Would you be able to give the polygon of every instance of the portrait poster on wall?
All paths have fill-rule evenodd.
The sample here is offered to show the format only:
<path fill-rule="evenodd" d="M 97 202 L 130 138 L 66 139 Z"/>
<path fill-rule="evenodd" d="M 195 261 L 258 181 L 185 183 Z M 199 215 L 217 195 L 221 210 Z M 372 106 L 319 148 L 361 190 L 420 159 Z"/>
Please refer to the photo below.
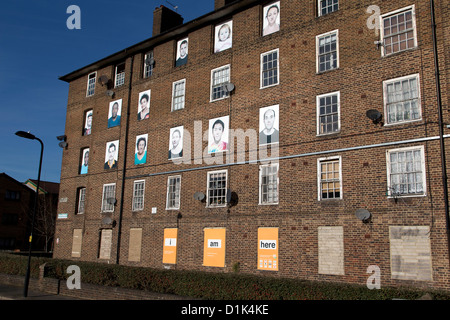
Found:
<path fill-rule="evenodd" d="M 92 124 L 93 114 L 93 110 L 87 110 L 85 114 L 85 123 L 83 131 L 83 135 L 90 135 L 92 131 Z"/>
<path fill-rule="evenodd" d="M 260 107 L 259 124 L 259 144 L 261 145 L 279 143 L 279 105 L 270 106 L 261 108 Z"/>
<path fill-rule="evenodd" d="M 188 55 L 188 43 L 189 45 L 188 37 L 177 42 L 177 47 L 176 64 L 177 68 L 179 66 L 185 65 L 187 63 Z"/>
<path fill-rule="evenodd" d="M 172 159 L 181 158 L 183 155 L 183 136 L 184 128 L 183 126 L 179 126 L 170 129 L 170 138 L 169 145 L 168 160 Z"/>
<path fill-rule="evenodd" d="M 223 51 L 228 49 L 232 47 L 232 20 L 231 20 L 216 26 L 215 29 L 215 38 L 214 36 L 215 42 L 214 51 L 215 53 Z"/>
<path fill-rule="evenodd" d="M 121 99 L 114 101 L 110 102 L 109 106 L 108 121 L 108 128 L 111 128 L 120 125 L 121 118 L 122 100 L 123 99 Z"/>
<path fill-rule="evenodd" d="M 226 151 L 228 150 L 229 128 L 229 116 L 225 116 L 209 120 L 209 128 L 208 149 L 208 153 L 213 153 Z"/>
<path fill-rule="evenodd" d="M 144 164 L 146 163 L 147 155 L 147 148 L 148 134 L 141 134 L 143 135 L 138 135 L 136 138 L 135 153 L 135 165 Z"/>
<path fill-rule="evenodd" d="M 264 16 L 263 24 L 263 28 L 262 32 L 263 36 L 265 36 L 271 34 L 280 30 L 280 2 L 278 1 L 279 2 L 272 3 L 268 5 L 263 8 L 263 18 Z"/>
<path fill-rule="evenodd" d="M 139 94 L 139 99 L 138 108 L 137 119 L 140 120 L 148 119 L 149 118 L 150 100 L 151 94 L 151 90 L 147 90 L 140 93 Z"/>
<path fill-rule="evenodd" d="M 105 161 L 104 168 L 105 169 L 113 169 L 117 168 L 118 160 L 119 144 L 119 140 L 114 140 L 116 141 L 111 141 L 106 143 Z"/>
<path fill-rule="evenodd" d="M 87 174 L 88 172 L 89 153 L 89 148 L 86 148 L 82 150 L 82 161 L 80 170 L 80 174 Z"/>

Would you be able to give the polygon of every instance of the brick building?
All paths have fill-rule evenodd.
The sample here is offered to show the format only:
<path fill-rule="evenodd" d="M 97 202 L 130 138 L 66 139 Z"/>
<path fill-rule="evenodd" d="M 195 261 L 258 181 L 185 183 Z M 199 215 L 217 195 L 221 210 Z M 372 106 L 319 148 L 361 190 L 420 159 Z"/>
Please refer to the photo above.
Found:
<path fill-rule="evenodd" d="M 372 272 L 379 272 L 382 286 L 408 285 L 450 289 L 447 215 L 446 164 L 448 109 L 449 10 L 444 1 L 406 0 L 394 1 L 299 1 L 216 0 L 213 12 L 186 23 L 178 14 L 162 6 L 154 10 L 153 37 L 62 77 L 69 85 L 66 127 L 67 147 L 64 151 L 54 257 L 160 268 L 249 273 L 258 275 L 365 284 Z M 436 31 L 431 27 L 435 16 Z"/>

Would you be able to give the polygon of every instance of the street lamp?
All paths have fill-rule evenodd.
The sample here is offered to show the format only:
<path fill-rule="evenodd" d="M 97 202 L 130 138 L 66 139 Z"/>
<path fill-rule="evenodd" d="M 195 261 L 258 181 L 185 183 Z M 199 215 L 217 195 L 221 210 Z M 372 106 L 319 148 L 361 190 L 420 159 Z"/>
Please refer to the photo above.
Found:
<path fill-rule="evenodd" d="M 25 279 L 24 290 L 24 297 L 27 297 L 28 293 L 28 290 L 30 275 L 31 253 L 32 249 L 32 240 L 34 225 L 35 218 L 37 207 L 39 192 L 40 179 L 42 162 L 43 153 L 44 145 L 42 141 L 31 133 L 23 131 L 17 131 L 15 134 L 20 137 L 28 139 L 35 140 L 39 141 L 41 145 L 41 149 L 39 167 L 37 184 L 34 202 L 34 206 L 32 214 L 32 221 L 30 234 L 29 241 L 29 247 L 28 262 L 26 275 Z"/>

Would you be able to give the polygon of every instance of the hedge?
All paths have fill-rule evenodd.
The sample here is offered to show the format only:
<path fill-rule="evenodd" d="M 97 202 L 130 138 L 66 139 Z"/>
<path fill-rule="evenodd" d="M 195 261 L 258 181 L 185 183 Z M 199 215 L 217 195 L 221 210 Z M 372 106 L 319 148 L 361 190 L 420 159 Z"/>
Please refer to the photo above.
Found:
<path fill-rule="evenodd" d="M 71 275 L 66 273 L 67 266 L 74 265 L 80 267 L 82 283 L 143 290 L 154 292 L 173 294 L 199 299 L 222 300 L 371 300 L 404 299 L 411 300 L 418 299 L 427 293 L 437 300 L 450 300 L 450 292 L 441 291 L 421 290 L 413 288 L 394 288 L 390 287 L 370 290 L 365 286 L 350 284 L 342 284 L 281 278 L 265 277 L 235 273 L 216 273 L 193 271 L 170 270 L 128 266 L 37 257 L 32 257 L 31 262 L 31 277 L 37 278 L 39 274 L 39 266 L 46 263 L 46 276 L 63 280 Z M 27 263 L 27 257 L 1 253 L 0 258 L 0 273 L 19 275 L 25 275 Z"/>

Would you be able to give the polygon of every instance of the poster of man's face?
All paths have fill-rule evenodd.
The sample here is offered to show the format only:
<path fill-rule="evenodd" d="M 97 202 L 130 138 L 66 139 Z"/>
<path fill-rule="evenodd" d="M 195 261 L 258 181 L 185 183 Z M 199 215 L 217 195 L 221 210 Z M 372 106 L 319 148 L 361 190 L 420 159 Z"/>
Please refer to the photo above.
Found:
<path fill-rule="evenodd" d="M 226 151 L 228 150 L 229 128 L 229 116 L 225 116 L 220 118 L 210 119 L 209 122 L 209 132 L 208 149 L 208 153 L 212 153 Z"/>
<path fill-rule="evenodd" d="M 268 5 L 263 8 L 263 36 L 276 32 L 280 30 L 280 2 L 278 1 L 279 2 L 272 3 Z"/>
<path fill-rule="evenodd" d="M 259 144 L 262 145 L 266 144 L 279 143 L 279 105 L 274 105 L 272 106 L 260 108 L 259 123 L 260 123 L 259 128 Z"/>
<path fill-rule="evenodd" d="M 106 147 L 105 160 L 105 164 L 104 168 L 106 169 L 110 169 L 117 168 L 118 155 L 119 149 L 119 140 L 117 140 L 113 141 L 107 142 Z"/>
<path fill-rule="evenodd" d="M 87 174 L 88 172 L 89 153 L 89 148 L 84 148 L 86 149 L 83 149 L 81 162 L 80 173 L 81 174 Z"/>
<path fill-rule="evenodd" d="M 139 94 L 138 111 L 138 115 L 137 113 L 138 120 L 142 120 L 150 118 L 149 117 L 149 112 L 150 104 L 151 90 L 147 90 L 140 93 Z"/>
<path fill-rule="evenodd" d="M 140 164 L 144 164 L 146 163 L 147 153 L 147 148 L 148 134 L 141 134 L 143 135 L 139 135 L 136 137 L 135 154 L 135 165 Z"/>
<path fill-rule="evenodd" d="M 83 135 L 89 135 L 91 134 L 92 126 L 92 122 L 93 112 L 94 111 L 90 110 L 86 112 L 85 117 L 85 124 L 84 126 Z"/>
<path fill-rule="evenodd" d="M 177 42 L 177 49 L 176 62 L 176 66 L 180 66 L 183 65 L 187 63 L 188 53 L 188 37 Z"/>
<path fill-rule="evenodd" d="M 179 126 L 170 129 L 169 153 L 169 159 L 173 159 L 182 157 L 183 145 L 183 136 L 184 128 L 183 126 Z"/>
<path fill-rule="evenodd" d="M 215 27 L 215 47 L 214 52 L 219 52 L 223 51 L 232 47 L 232 22 L 231 20 L 227 22 L 222 24 Z"/>
<path fill-rule="evenodd" d="M 122 104 L 122 99 L 121 99 L 114 101 L 110 102 L 109 106 L 108 121 L 108 128 L 114 127 L 120 125 L 121 114 Z"/>

